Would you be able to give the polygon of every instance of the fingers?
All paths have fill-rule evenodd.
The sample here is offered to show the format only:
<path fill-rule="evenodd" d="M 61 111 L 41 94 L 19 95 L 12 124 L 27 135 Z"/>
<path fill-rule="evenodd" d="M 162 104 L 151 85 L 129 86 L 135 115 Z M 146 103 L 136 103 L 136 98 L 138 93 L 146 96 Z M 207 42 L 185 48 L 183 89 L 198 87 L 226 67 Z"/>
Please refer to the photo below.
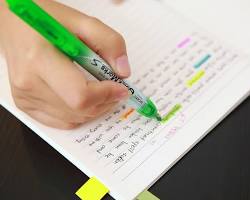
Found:
<path fill-rule="evenodd" d="M 60 120 L 51 116 L 46 113 L 39 110 L 29 110 L 25 112 L 36 120 L 44 124 L 45 125 L 55 128 L 64 129 L 71 129 L 75 128 L 81 124 L 75 123 L 71 123 Z"/>
<path fill-rule="evenodd" d="M 125 78 L 129 77 L 131 73 L 128 59 L 127 54 L 125 42 L 122 36 L 117 32 L 97 19 L 93 17 L 88 16 L 73 9 L 58 3 L 49 1 L 40 0 L 37 2 L 55 17 L 81 39 L 85 43 L 111 65 L 114 70 L 119 77 Z M 56 8 L 61 12 L 52 12 Z M 66 20 L 65 21 L 65 16 L 72 16 Z M 69 19 L 75 19 L 73 21 Z M 47 5 L 50 4 L 50 6 Z"/>
<path fill-rule="evenodd" d="M 77 31 L 78 37 L 83 41 L 93 50 L 111 65 L 117 75 L 123 78 L 129 77 L 131 73 L 128 59 L 127 55 L 125 42 L 123 38 L 120 34 L 109 27 L 97 19 L 96 18 L 83 16 L 82 18 L 81 24 L 76 24 L 75 28 Z"/>
<path fill-rule="evenodd" d="M 86 115 L 92 118 L 101 116 L 108 112 L 109 111 L 116 105 L 118 104 L 116 103 L 109 103 L 111 104 L 99 105 L 101 106 L 92 107 L 87 111 Z"/>
<path fill-rule="evenodd" d="M 74 63 L 42 38 L 39 34 L 26 26 L 22 26 L 18 23 L 8 23 L 6 34 L 6 40 L 10 41 L 6 50 L 11 87 L 13 96 L 17 107 L 45 125 L 57 128 L 66 129 L 70 129 L 95 118 L 105 113 L 109 110 L 118 102 L 129 97 L 128 89 L 123 85 L 110 81 L 89 81 L 85 79 L 84 74 Z M 38 3 L 53 15 L 74 33 L 75 33 L 114 68 L 118 75 L 122 77 L 127 77 L 130 73 L 126 50 L 125 42 L 119 34 L 96 19 L 87 16 L 54 1 L 46 0 L 37 0 Z M 8 30 L 16 30 L 16 27 L 20 27 L 18 32 Z M 24 36 L 21 41 L 19 37 L 20 34 Z M 66 19 L 65 16 L 71 16 Z"/>
<path fill-rule="evenodd" d="M 116 103 L 122 100 L 123 100 L 127 99 L 129 95 L 128 91 L 126 87 L 120 84 L 115 83 L 111 81 L 101 81 L 103 82 L 95 81 L 89 81 L 86 88 L 85 89 L 85 96 L 86 98 L 84 102 L 86 105 L 86 107 L 93 105 L 100 105 L 105 104 Z"/>
<path fill-rule="evenodd" d="M 83 72 L 78 69 L 74 63 L 73 63 L 67 58 L 59 52 L 57 50 L 49 48 L 43 54 L 41 59 L 43 62 L 40 69 L 38 69 L 40 77 L 48 86 L 54 92 L 68 105 L 76 104 L 81 95 L 83 95 L 82 91 L 87 85 L 87 81 L 85 80 Z M 46 59 L 51 57 L 51 59 Z"/>
<path fill-rule="evenodd" d="M 47 120 L 52 124 L 55 120 L 60 121 L 60 123 L 69 124 L 81 124 L 91 120 L 102 115 L 111 109 L 116 103 L 103 104 L 89 107 L 84 109 L 84 111 L 80 110 L 79 111 L 73 110 L 66 105 L 52 90 L 42 83 L 36 82 L 39 86 L 39 92 L 43 95 L 39 98 L 37 94 L 33 92 L 31 93 L 25 92 L 25 95 L 23 90 L 19 91 L 15 90 L 14 97 L 15 102 L 18 108 L 32 115 L 39 113 L 47 114 L 45 115 L 51 117 Z M 51 122 L 51 118 L 53 121 Z"/>
<path fill-rule="evenodd" d="M 91 106 L 95 106 L 101 104 L 105 104 L 113 102 L 117 102 L 124 99 L 128 98 L 128 91 L 126 87 L 120 84 L 109 81 L 101 81 L 103 82 L 95 81 L 88 82 L 84 77 L 84 74 L 72 62 L 59 52 L 53 49 L 49 49 L 42 55 L 44 58 L 38 60 L 44 60 L 42 67 L 39 73 L 42 79 L 71 109 L 82 112 Z M 47 59 L 45 58 L 53 56 L 53 59 Z"/>
<path fill-rule="evenodd" d="M 43 49 L 42 53 L 34 54 L 28 63 L 21 64 L 21 67 L 16 66 L 10 69 L 10 76 L 12 88 L 12 92 L 17 106 L 22 110 L 39 121 L 49 126 L 65 129 L 66 128 L 72 128 L 95 118 L 107 112 L 115 103 L 128 97 L 128 92 L 127 88 L 120 84 L 109 81 L 105 81 L 101 82 L 97 81 L 87 81 L 84 77 L 83 72 L 76 67 L 73 63 L 58 51 L 53 48 L 47 47 Z M 16 77 L 18 69 L 23 69 L 18 72 L 18 76 Z M 45 119 L 48 115 L 49 117 Z"/>
<path fill-rule="evenodd" d="M 49 87 L 40 80 L 38 78 L 34 83 L 36 86 L 36 90 L 26 90 L 20 89 L 12 86 L 12 91 L 15 103 L 17 107 L 25 112 L 28 111 L 38 110 L 43 112 L 52 117 L 60 120 L 66 122 L 72 122 L 83 123 L 88 120 L 83 114 L 78 116 L 77 114 L 72 111 L 71 110 Z"/>
<path fill-rule="evenodd" d="M 72 120 L 74 118 L 68 118 L 69 114 L 65 112 L 64 108 L 58 109 L 57 109 L 43 101 L 43 99 L 40 99 L 35 96 L 35 98 L 31 97 L 31 95 L 27 95 L 25 92 L 17 90 L 16 88 L 12 88 L 12 91 L 15 103 L 18 108 L 36 120 L 44 124 L 45 125 L 56 128 L 65 129 L 71 129 L 76 127 L 81 123 L 77 123 Z M 22 93 L 24 94 L 19 94 Z"/>

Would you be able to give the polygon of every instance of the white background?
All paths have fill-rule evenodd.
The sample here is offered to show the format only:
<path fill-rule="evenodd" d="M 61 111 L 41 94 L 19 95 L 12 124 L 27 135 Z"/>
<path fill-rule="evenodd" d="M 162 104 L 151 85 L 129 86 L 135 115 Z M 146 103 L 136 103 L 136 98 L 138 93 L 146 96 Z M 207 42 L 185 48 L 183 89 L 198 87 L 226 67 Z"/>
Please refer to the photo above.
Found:
<path fill-rule="evenodd" d="M 237 47 L 242 48 L 250 54 L 250 0 L 163 0 L 174 8 L 190 18 L 206 29 L 210 32 L 214 33 L 221 38 Z"/>

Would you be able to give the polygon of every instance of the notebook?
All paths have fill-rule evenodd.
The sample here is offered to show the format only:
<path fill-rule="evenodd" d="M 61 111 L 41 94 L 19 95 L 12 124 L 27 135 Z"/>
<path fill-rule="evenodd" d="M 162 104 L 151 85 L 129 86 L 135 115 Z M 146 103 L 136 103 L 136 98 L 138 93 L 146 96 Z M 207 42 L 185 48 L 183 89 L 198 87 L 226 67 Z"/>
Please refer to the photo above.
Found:
<path fill-rule="evenodd" d="M 122 34 L 126 40 L 132 71 L 131 82 L 135 85 L 155 102 L 160 112 L 164 117 L 164 123 L 160 123 L 154 120 L 147 119 L 139 115 L 125 103 L 121 103 L 105 115 L 74 130 L 64 131 L 47 127 L 37 122 L 16 108 L 12 99 L 8 82 L 6 63 L 1 57 L 0 84 L 0 103 L 83 172 L 90 177 L 95 176 L 110 190 L 110 195 L 119 200 L 130 200 L 135 199 L 137 195 L 153 184 L 212 129 L 249 95 L 250 87 L 250 64 L 248 56 L 225 43 L 160 1 L 154 0 L 126 0 L 122 3 L 117 4 L 109 0 L 96 1 L 92 0 L 85 0 L 83 4 L 82 0 L 63 0 L 62 2 L 90 15 L 96 16 Z"/>

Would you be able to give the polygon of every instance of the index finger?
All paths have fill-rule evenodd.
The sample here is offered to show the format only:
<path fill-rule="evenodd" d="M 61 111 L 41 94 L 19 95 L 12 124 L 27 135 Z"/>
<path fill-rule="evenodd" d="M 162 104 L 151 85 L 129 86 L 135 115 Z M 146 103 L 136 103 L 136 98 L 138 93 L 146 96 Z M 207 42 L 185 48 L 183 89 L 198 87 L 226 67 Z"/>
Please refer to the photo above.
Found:
<path fill-rule="evenodd" d="M 40 71 L 41 77 L 47 84 L 68 106 L 74 110 L 81 111 L 91 106 L 110 103 L 115 102 L 128 97 L 128 91 L 126 87 L 120 84 L 110 81 L 89 81 L 85 79 L 84 74 L 73 62 L 66 57 L 60 52 L 53 48 L 46 50 L 40 59 L 43 63 L 38 64 L 43 67 Z"/>

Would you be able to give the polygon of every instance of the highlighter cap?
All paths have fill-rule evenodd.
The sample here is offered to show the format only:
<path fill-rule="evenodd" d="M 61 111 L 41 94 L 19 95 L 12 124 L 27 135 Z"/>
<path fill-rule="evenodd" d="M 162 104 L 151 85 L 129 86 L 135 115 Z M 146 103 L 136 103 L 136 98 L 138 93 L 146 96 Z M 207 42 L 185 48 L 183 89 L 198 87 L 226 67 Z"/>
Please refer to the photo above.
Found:
<path fill-rule="evenodd" d="M 153 102 L 149 99 L 147 99 L 147 103 L 144 106 L 137 110 L 137 112 L 138 112 L 142 115 L 149 118 L 154 118 L 158 120 L 159 121 L 161 121 L 161 119 L 160 115 L 159 115 L 156 107 Z"/>

